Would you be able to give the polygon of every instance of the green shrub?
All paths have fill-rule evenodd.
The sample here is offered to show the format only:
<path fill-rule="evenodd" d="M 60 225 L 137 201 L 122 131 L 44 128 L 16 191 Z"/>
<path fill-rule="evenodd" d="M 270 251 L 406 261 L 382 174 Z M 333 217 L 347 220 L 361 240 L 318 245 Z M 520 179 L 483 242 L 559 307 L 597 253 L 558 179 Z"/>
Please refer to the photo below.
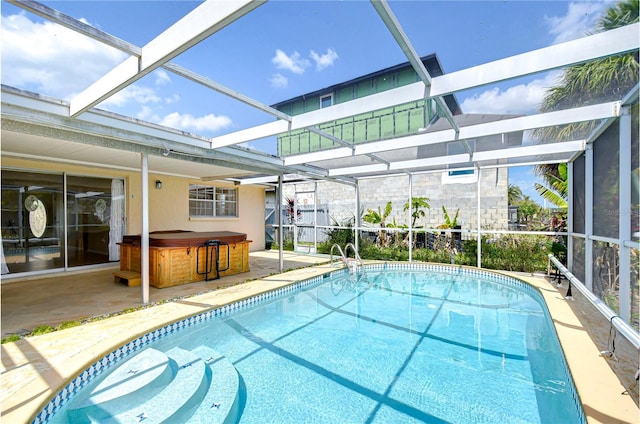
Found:
<path fill-rule="evenodd" d="M 42 325 L 37 327 L 28 335 L 33 336 L 34 336 L 46 334 L 54 331 L 56 330 L 52 327 L 48 325 Z"/>
<path fill-rule="evenodd" d="M 1 344 L 9 343 L 10 342 L 14 342 L 21 339 L 21 336 L 17 335 L 14 334 L 2 339 L 1 340 Z"/>
<path fill-rule="evenodd" d="M 57 326 L 56 330 L 61 330 L 78 326 L 82 324 L 80 321 L 74 320 L 76 321 L 67 321 L 63 322 Z"/>
<path fill-rule="evenodd" d="M 549 238 L 545 236 L 529 235 L 503 235 L 496 238 L 482 237 L 482 267 L 489 269 L 524 272 L 546 271 Z M 373 243 L 364 241 L 359 247 L 359 252 L 362 259 L 397 261 L 407 261 L 409 256 L 408 247 L 395 245 L 385 247 L 379 247 Z M 447 249 L 440 249 L 434 250 L 423 248 L 417 248 L 412 250 L 412 259 L 416 261 L 451 264 L 451 252 Z M 464 249 L 455 253 L 455 264 L 459 265 L 476 266 L 477 258 L 477 240 L 471 239 L 463 242 Z M 332 245 L 328 242 L 323 245 L 327 246 L 326 254 Z"/>

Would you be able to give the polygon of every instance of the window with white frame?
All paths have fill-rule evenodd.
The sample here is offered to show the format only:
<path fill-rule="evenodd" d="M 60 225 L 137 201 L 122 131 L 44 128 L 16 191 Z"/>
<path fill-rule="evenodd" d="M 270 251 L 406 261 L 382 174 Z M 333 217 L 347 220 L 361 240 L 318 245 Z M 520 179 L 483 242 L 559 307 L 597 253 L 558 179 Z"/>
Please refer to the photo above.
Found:
<path fill-rule="evenodd" d="M 320 108 L 325 108 L 333 105 L 333 94 L 329 94 L 320 97 Z"/>
<path fill-rule="evenodd" d="M 446 167 L 450 170 L 443 172 L 441 180 L 442 184 L 472 183 L 477 181 L 477 174 L 476 169 L 470 169 L 468 164 L 450 164 Z M 447 144 L 447 154 L 450 155 L 463 154 L 467 152 L 464 146 L 461 142 L 454 142 Z M 466 140 L 472 152 L 475 151 L 475 140 L 471 139 L 472 140 Z"/>
<path fill-rule="evenodd" d="M 224 188 L 212 186 L 200 185 L 190 185 L 189 190 L 189 213 L 190 217 L 237 217 L 237 188 Z"/>

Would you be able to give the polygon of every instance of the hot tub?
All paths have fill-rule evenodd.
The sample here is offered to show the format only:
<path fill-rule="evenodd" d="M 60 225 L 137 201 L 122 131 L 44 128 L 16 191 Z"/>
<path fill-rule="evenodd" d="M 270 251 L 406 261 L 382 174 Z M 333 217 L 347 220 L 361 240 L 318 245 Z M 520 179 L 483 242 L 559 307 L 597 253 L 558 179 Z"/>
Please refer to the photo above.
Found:
<path fill-rule="evenodd" d="M 155 287 L 161 288 L 217 278 L 249 271 L 249 245 L 251 241 L 246 239 L 246 234 L 226 231 L 210 232 L 175 231 L 162 231 L 149 234 L 149 284 Z M 115 273 L 116 278 L 126 278 L 130 283 L 136 279 L 131 277 L 141 272 L 141 235 L 125 235 L 120 246 L 120 276 L 124 275 L 128 277 L 120 277 Z"/>

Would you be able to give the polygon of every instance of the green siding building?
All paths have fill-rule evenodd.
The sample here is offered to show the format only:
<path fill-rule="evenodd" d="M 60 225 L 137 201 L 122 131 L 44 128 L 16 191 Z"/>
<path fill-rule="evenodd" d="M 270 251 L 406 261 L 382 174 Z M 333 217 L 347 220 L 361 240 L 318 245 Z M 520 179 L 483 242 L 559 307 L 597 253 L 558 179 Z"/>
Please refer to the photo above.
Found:
<path fill-rule="evenodd" d="M 394 138 L 414 134 L 427 127 L 443 115 L 433 98 L 411 102 L 330 122 L 316 126 L 319 130 L 343 141 L 355 144 Z M 282 112 L 293 116 L 342 103 L 417 82 L 420 79 L 408 61 L 364 76 L 281 102 L 272 106 Z M 324 150 L 341 146 L 335 141 L 304 129 L 282 133 L 277 137 L 278 156 L 287 156 Z M 420 58 L 431 76 L 439 76 L 444 73 L 435 54 Z M 456 115 L 462 113 L 454 95 L 448 95 L 443 97 L 451 114 Z"/>

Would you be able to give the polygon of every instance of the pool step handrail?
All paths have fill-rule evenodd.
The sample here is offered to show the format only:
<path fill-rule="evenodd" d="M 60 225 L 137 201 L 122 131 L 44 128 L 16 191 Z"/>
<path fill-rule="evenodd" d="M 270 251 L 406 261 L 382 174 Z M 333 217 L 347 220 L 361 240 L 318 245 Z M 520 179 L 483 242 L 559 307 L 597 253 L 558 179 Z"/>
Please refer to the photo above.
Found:
<path fill-rule="evenodd" d="M 340 254 L 341 262 L 348 267 L 351 271 L 356 272 L 358 269 L 358 265 L 361 269 L 363 267 L 363 263 L 355 246 L 351 243 L 346 243 L 344 251 L 337 243 L 332 246 L 331 251 L 330 262 L 333 266 L 333 256 L 334 248 L 337 248 Z M 349 258 L 346 254 L 348 253 L 349 247 L 350 247 L 354 254 L 354 258 Z"/>

